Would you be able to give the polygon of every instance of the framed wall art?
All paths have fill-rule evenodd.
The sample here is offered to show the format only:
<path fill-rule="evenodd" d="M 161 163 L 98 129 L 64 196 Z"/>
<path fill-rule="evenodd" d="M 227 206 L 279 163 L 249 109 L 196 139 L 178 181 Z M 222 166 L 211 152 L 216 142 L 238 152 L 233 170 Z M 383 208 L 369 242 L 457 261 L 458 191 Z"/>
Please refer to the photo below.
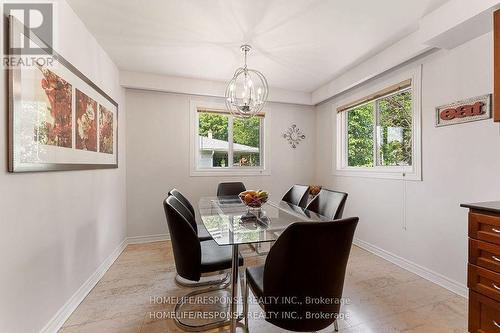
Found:
<path fill-rule="evenodd" d="M 20 62 L 17 66 L 9 66 L 9 172 L 23 172 L 118 168 L 118 104 L 101 89 L 59 54 L 52 50 L 49 57 L 44 59 L 52 59 L 50 65 L 45 61 L 36 61 L 30 64 Z M 28 37 L 30 43 L 42 45 L 43 41 L 16 19 L 10 15 L 9 20 L 9 50 L 15 49 L 11 45 L 19 45 L 19 39 Z M 8 56 L 23 58 L 19 53 Z"/>

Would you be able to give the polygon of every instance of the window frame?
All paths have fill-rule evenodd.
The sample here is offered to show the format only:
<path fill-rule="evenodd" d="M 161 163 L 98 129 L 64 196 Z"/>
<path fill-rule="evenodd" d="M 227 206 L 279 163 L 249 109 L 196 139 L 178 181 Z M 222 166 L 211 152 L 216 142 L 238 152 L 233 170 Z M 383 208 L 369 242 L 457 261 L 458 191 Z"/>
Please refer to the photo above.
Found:
<path fill-rule="evenodd" d="M 333 116 L 337 131 L 336 139 L 332 174 L 338 176 L 345 176 L 410 180 L 418 181 L 422 180 L 421 165 L 421 65 L 414 70 L 396 75 L 389 79 L 372 85 L 369 89 L 361 89 L 358 93 L 353 95 L 347 99 L 343 99 L 334 105 Z M 410 87 L 395 92 L 389 93 L 358 105 L 359 106 L 408 89 L 412 90 L 412 166 L 377 166 L 378 157 L 377 132 L 378 103 L 375 103 L 374 110 L 374 129 L 373 133 L 374 153 L 374 166 L 370 167 L 362 167 L 348 166 L 348 145 L 347 114 L 349 111 L 337 111 L 339 107 L 361 99 L 365 96 L 369 96 L 408 79 L 412 79 Z"/>
<path fill-rule="evenodd" d="M 190 176 L 242 176 L 265 175 L 270 175 L 270 170 L 268 167 L 268 151 L 266 130 L 268 121 L 265 115 L 262 117 L 260 125 L 260 166 L 254 167 L 250 166 L 246 167 L 234 166 L 233 163 L 234 154 L 233 149 L 234 142 L 233 137 L 233 125 L 234 117 L 225 112 L 225 104 L 217 102 L 207 102 L 191 100 L 190 133 Z M 201 167 L 198 165 L 199 157 L 199 115 L 199 111 L 204 109 L 215 110 L 221 110 L 221 114 L 228 116 L 228 167 Z"/>

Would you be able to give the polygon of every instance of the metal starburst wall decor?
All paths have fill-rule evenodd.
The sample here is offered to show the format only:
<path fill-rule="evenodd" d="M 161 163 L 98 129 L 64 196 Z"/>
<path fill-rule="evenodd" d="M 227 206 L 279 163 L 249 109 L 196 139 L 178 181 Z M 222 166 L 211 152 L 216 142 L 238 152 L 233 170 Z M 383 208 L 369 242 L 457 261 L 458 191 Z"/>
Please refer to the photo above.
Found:
<path fill-rule="evenodd" d="M 291 127 L 286 130 L 283 134 L 283 138 L 286 139 L 291 146 L 292 148 L 296 148 L 299 143 L 306 138 L 305 134 L 294 124 L 292 124 Z"/>

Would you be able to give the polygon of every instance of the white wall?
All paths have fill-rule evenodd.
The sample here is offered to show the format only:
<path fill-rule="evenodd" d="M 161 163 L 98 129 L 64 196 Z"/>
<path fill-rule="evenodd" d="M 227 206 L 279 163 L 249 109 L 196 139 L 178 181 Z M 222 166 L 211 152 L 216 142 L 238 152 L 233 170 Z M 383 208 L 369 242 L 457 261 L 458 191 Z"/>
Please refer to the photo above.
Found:
<path fill-rule="evenodd" d="M 390 74 L 364 85 L 333 100 L 316 107 L 317 156 L 316 182 L 349 193 L 345 216 L 356 215 L 360 217 L 356 236 L 359 240 L 382 249 L 439 274 L 453 286 L 464 287 L 466 283 L 467 245 L 467 211 L 459 207 L 459 203 L 492 200 L 500 200 L 500 143 L 499 126 L 488 120 L 438 128 L 434 127 L 436 106 L 459 100 L 492 92 L 492 34 L 488 33 L 450 51 L 440 51 L 406 67 L 413 67 L 423 63 L 422 80 L 422 118 L 423 182 L 406 181 L 406 202 L 404 198 L 405 183 L 397 180 L 332 176 L 332 160 L 335 155 L 336 143 L 333 108 L 337 100 L 362 91 L 371 85 L 389 79 Z M 403 230 L 403 215 L 406 209 L 407 231 Z"/>
<path fill-rule="evenodd" d="M 422 92 L 423 120 L 423 182 L 406 182 L 406 202 L 403 198 L 405 184 L 401 181 L 331 176 L 331 169 L 335 143 L 335 130 L 332 119 L 333 101 L 314 107 L 270 103 L 268 117 L 270 121 L 271 176 L 225 177 L 189 177 L 189 107 L 192 96 L 134 90 L 123 91 L 118 82 L 119 74 L 116 67 L 66 3 L 61 1 L 58 7 L 58 51 L 120 104 L 119 119 L 120 154 L 119 169 L 105 170 L 18 174 L 7 174 L 6 116 L 0 117 L 0 128 L 5 129 L 0 144 L 0 164 L 5 168 L 0 174 L 0 221 L 2 228 L 0 235 L 0 332 L 38 332 L 126 237 L 163 234 L 167 231 L 161 203 L 170 187 L 179 187 L 195 204 L 200 196 L 214 194 L 218 181 L 242 179 L 249 188 L 262 188 L 270 191 L 272 199 L 278 199 L 292 183 L 318 183 L 350 193 L 345 215 L 357 215 L 362 217 L 355 237 L 464 285 L 466 281 L 467 227 L 466 210 L 459 208 L 459 203 L 486 200 L 499 200 L 500 137 L 498 125 L 485 121 L 441 128 L 434 128 L 434 107 L 463 98 L 492 92 L 492 34 L 487 34 L 450 51 L 441 51 L 424 59 Z M 307 134 L 306 140 L 293 151 L 280 134 L 294 122 Z M 7 110 L 6 73 L 2 72 L 0 82 L 0 99 Z M 406 231 L 401 228 L 404 210 L 408 227 Z"/>
<path fill-rule="evenodd" d="M 79 19 L 65 2 L 58 2 L 57 6 L 58 12 L 59 53 L 67 59 L 119 103 L 119 135 L 121 139 L 119 147 L 120 156 L 119 169 L 19 174 L 7 174 L 7 144 L 6 140 L 7 116 L 6 72 L 2 70 L 0 82 L 0 98 L 5 113 L 0 117 L 0 164 L 3 168 L 0 172 L 0 222 L 1 226 L 0 241 L 0 332 L 39 332 L 107 257 L 116 249 L 126 236 L 125 185 L 125 113 L 123 91 L 119 84 L 119 71 L 90 34 Z"/>
<path fill-rule="evenodd" d="M 162 202 L 171 188 L 176 187 L 186 194 L 195 205 L 201 196 L 215 195 L 217 184 L 223 181 L 242 180 L 249 189 L 265 189 L 269 191 L 272 198 L 279 199 L 290 186 L 295 183 L 309 184 L 313 180 L 315 160 L 315 116 L 313 107 L 288 104 L 269 103 L 266 107 L 266 131 L 269 138 L 271 176 L 223 177 L 191 177 L 189 164 L 190 124 L 190 100 L 222 101 L 214 98 L 126 89 L 127 117 L 127 211 L 129 236 L 141 236 L 165 234 L 167 230 Z M 306 138 L 294 151 L 281 135 L 293 122 L 306 133 Z"/>

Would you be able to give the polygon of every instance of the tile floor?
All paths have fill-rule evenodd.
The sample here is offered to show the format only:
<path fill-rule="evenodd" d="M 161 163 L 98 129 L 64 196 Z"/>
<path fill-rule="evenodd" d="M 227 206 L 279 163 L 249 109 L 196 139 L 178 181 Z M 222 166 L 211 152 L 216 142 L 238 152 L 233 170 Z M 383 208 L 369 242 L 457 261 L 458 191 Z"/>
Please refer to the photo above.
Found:
<path fill-rule="evenodd" d="M 467 332 L 467 300 L 453 293 L 372 254 L 354 246 L 351 253 L 346 276 L 344 297 L 350 301 L 340 309 L 346 318 L 339 320 L 340 333 L 391 333 L 400 332 L 445 333 L 449 332 L 462 333 Z M 168 297 L 180 297 L 191 290 L 179 287 L 174 283 L 175 269 L 170 242 L 157 242 L 148 244 L 129 245 L 96 286 L 70 317 L 61 329 L 59 333 L 155 333 L 182 332 L 168 317 L 174 306 Z M 251 319 L 249 325 L 249 332 L 284 332 L 261 319 Z M 242 252 L 246 259 L 246 265 L 256 265 L 264 262 L 265 257 L 255 256 L 252 250 L 244 248 Z M 260 310 L 257 305 L 250 305 L 250 312 L 258 314 Z M 335 332 L 332 326 L 320 332 Z M 228 329 L 217 329 L 209 332 L 224 332 Z"/>

